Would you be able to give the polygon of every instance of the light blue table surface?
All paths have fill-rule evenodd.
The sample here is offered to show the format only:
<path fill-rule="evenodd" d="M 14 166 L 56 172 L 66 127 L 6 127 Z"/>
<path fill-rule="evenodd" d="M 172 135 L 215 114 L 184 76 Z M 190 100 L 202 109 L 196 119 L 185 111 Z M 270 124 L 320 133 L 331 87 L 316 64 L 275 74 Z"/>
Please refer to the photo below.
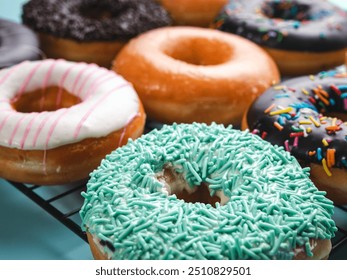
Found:
<path fill-rule="evenodd" d="M 67 260 L 80 259 L 92 259 L 88 245 L 63 225 L 51 216 L 5 181 L 0 179 L 0 260 L 9 259 L 15 260 L 22 259 L 53 259 L 58 260 L 63 259 Z M 0 0 L 0 18 L 9 19 L 15 21 L 20 22 L 21 5 L 27 1 L 19 0 Z M 347 9 L 347 0 L 331 0 L 342 7 Z"/>

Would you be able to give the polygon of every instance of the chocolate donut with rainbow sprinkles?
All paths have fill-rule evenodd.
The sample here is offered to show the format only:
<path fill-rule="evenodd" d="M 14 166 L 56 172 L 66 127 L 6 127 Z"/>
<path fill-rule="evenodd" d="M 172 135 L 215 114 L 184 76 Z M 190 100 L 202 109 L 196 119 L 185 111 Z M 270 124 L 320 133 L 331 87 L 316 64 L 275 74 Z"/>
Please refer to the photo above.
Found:
<path fill-rule="evenodd" d="M 293 79 L 274 86 L 256 99 L 244 116 L 242 128 L 248 128 L 254 133 L 273 144 L 282 146 L 299 160 L 302 165 L 311 167 L 311 178 L 319 189 L 326 191 L 328 195 L 336 204 L 347 204 L 347 124 L 341 118 L 346 120 L 347 104 L 347 73 L 336 70 L 333 71 L 323 72 L 316 76 L 306 76 Z"/>
<path fill-rule="evenodd" d="M 309 178 L 308 168 L 302 169 L 297 160 L 281 147 L 275 146 L 253 134 L 214 123 L 210 125 L 194 123 L 166 125 L 160 130 L 154 130 L 107 155 L 98 168 L 92 173 L 83 196 L 85 200 L 81 210 L 83 228 L 86 232 L 94 258 L 99 259 L 277 259 L 326 259 L 331 249 L 330 239 L 337 229 L 331 217 L 334 207 L 332 202 L 325 197 L 325 192 L 319 191 Z"/>
<path fill-rule="evenodd" d="M 36 62 L 24 62 L 0 71 L 0 177 L 18 182 L 49 185 L 56 184 L 63 184 L 88 178 L 89 173 L 99 165 L 102 158 L 111 151 L 125 143 L 129 137 L 135 138 L 142 134 L 144 126 L 145 115 L 140 101 L 132 86 L 120 76 L 113 72 L 93 64 L 67 62 L 63 60 L 54 60 L 50 59 Z"/>
<path fill-rule="evenodd" d="M 338 66 L 343 64 L 347 45 L 347 13 L 343 10 L 329 1 L 320 0 L 233 0 L 225 6 L 216 19 L 214 24 L 215 28 L 242 36 L 256 43 L 264 48 L 272 57 L 276 62 L 279 67 L 281 74 L 287 76 L 295 76 L 315 73 Z"/>

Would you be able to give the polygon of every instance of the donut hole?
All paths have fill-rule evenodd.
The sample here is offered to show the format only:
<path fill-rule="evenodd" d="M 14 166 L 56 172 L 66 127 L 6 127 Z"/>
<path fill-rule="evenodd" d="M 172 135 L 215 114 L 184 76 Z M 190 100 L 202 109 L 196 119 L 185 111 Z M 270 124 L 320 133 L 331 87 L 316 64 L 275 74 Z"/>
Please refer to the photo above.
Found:
<path fill-rule="evenodd" d="M 20 95 L 20 97 L 12 100 L 11 104 L 14 109 L 19 112 L 26 113 L 36 112 L 51 111 L 55 111 L 62 108 L 68 108 L 80 103 L 81 103 L 81 99 L 73 95 L 64 89 L 56 87 L 48 87 L 48 88 L 37 90 Z"/>
<path fill-rule="evenodd" d="M 169 195 L 176 195 L 177 198 L 183 200 L 188 203 L 200 203 L 209 204 L 214 207 L 215 207 L 216 202 L 220 203 L 221 201 L 220 197 L 216 196 L 217 195 L 211 196 L 210 191 L 207 183 L 203 182 L 198 186 L 190 187 L 184 179 L 182 175 L 177 173 L 170 167 L 165 167 L 162 175 L 158 179 L 164 182 L 167 186 L 167 190 Z"/>
<path fill-rule="evenodd" d="M 311 20 L 310 10 L 311 6 L 307 4 L 303 3 L 299 3 L 298 1 L 282 1 L 272 0 L 270 1 L 265 1 L 261 7 L 261 11 L 266 17 L 271 18 L 287 20 L 295 20 L 300 21 Z"/>
<path fill-rule="evenodd" d="M 231 47 L 226 43 L 216 39 L 212 40 L 208 40 L 204 38 L 183 38 L 179 40 L 172 40 L 173 42 L 169 45 L 167 45 L 163 51 L 165 54 L 174 59 L 185 62 L 189 64 L 205 66 L 215 65 L 222 64 L 230 60 L 230 58 L 233 52 Z"/>

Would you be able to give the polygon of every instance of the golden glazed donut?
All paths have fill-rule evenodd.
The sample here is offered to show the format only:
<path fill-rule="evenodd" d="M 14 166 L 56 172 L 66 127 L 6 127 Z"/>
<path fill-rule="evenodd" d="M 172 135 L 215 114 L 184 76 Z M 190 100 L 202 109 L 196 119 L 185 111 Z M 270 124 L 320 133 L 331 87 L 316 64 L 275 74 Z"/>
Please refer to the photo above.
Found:
<path fill-rule="evenodd" d="M 126 0 L 128 1 L 114 0 L 110 1 L 106 0 L 30 0 L 23 7 L 23 13 L 22 18 L 24 23 L 38 33 L 43 51 L 49 58 L 62 58 L 73 61 L 80 61 L 90 63 L 95 63 L 104 67 L 109 68 L 114 57 L 128 40 L 143 32 L 155 28 L 171 24 L 171 19 L 165 9 L 153 1 L 143 0 Z"/>
<path fill-rule="evenodd" d="M 157 0 L 170 14 L 172 17 L 175 25 L 188 25 L 193 26 L 208 27 L 213 20 L 221 9 L 228 3 L 228 0 L 174 0 L 176 1 L 168 0 Z"/>
<path fill-rule="evenodd" d="M 218 31 L 195 27 L 167 27 L 150 31 L 130 41 L 122 50 L 116 58 L 112 68 L 133 84 L 143 103 L 149 118 L 165 123 L 180 122 L 197 122 L 240 123 L 243 113 L 253 100 L 273 83 L 279 80 L 278 70 L 274 62 L 266 53 L 253 43 L 238 36 L 225 33 Z"/>
<path fill-rule="evenodd" d="M 87 178 L 90 172 L 98 166 L 102 158 L 116 148 L 126 143 L 129 138 L 135 138 L 142 134 L 144 126 L 145 115 L 141 104 L 136 93 L 131 85 L 120 76 L 109 70 L 90 64 L 68 62 L 64 60 L 46 60 L 38 62 L 24 62 L 15 66 L 0 71 L 0 177 L 19 182 L 48 185 L 57 184 L 62 184 Z"/>

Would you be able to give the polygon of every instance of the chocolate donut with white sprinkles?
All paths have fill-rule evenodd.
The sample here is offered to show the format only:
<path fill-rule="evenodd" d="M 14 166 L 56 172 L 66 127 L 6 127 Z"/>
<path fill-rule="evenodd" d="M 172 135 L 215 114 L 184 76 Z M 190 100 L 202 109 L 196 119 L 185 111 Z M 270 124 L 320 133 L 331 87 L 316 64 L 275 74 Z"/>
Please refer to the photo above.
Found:
<path fill-rule="evenodd" d="M 38 33 L 41 41 L 42 48 L 48 57 L 57 58 L 62 58 L 74 61 L 82 61 L 90 63 L 96 63 L 105 67 L 110 67 L 113 59 L 117 53 L 128 40 L 146 31 L 171 24 L 171 19 L 165 9 L 155 2 L 150 0 L 31 0 L 23 5 L 23 12 L 22 17 L 23 23 L 30 27 Z"/>

